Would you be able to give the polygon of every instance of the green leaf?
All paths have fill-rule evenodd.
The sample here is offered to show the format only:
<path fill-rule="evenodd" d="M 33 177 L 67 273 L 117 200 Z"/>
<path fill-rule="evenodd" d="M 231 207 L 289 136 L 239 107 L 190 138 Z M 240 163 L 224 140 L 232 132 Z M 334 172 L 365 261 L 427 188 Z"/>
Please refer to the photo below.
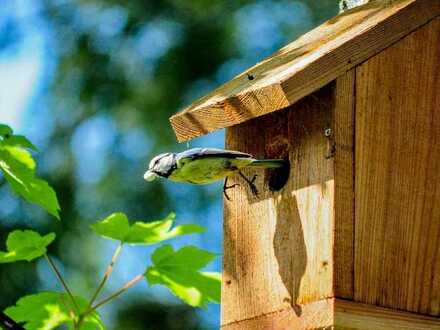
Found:
<path fill-rule="evenodd" d="M 114 213 L 109 216 L 101 221 L 95 223 L 95 224 L 91 225 L 91 229 L 97 234 L 104 237 L 121 241 L 125 241 L 124 240 L 130 229 L 129 221 L 125 214 L 118 212 L 119 213 Z"/>
<path fill-rule="evenodd" d="M 164 220 L 149 222 L 143 222 L 139 221 L 130 226 L 129 221 L 125 214 L 121 213 L 114 213 L 103 220 L 91 225 L 92 230 L 97 234 L 106 238 L 118 240 L 124 243 L 149 245 L 173 238 L 178 236 L 195 233 L 200 233 L 204 231 L 203 227 L 193 224 L 181 225 L 171 229 L 175 215 L 174 213 L 169 214 Z"/>
<path fill-rule="evenodd" d="M 74 329 L 72 311 L 75 310 L 71 300 L 67 294 L 55 292 L 44 292 L 39 294 L 29 295 L 19 299 L 15 306 L 10 307 L 5 310 L 6 314 L 18 323 L 23 323 L 26 330 L 46 330 L 57 329 L 62 325 L 67 325 L 67 329 Z M 86 316 L 80 330 L 101 330 L 105 329 L 103 324 L 98 314 L 94 312 Z M 82 314 L 87 308 L 88 304 L 87 300 L 81 297 L 75 296 L 74 298 Z"/>
<path fill-rule="evenodd" d="M 9 263 L 19 261 L 30 261 L 39 257 L 46 253 L 46 248 L 55 238 L 55 233 L 50 233 L 44 236 L 40 236 L 40 234 L 31 230 L 15 230 L 8 235 L 6 246 L 7 250 L 6 252 L 0 251 L 0 263 Z"/>
<path fill-rule="evenodd" d="M 2 136 L 3 137 L 12 135 L 13 133 L 12 129 L 7 125 L 3 124 L 0 124 L 0 136 Z"/>
<path fill-rule="evenodd" d="M 9 126 L 4 124 L 0 124 L 0 136 L 3 137 L 3 142 L 7 142 L 9 145 L 14 146 L 20 146 L 24 148 L 31 149 L 35 151 L 37 151 L 37 149 L 33 143 L 28 140 L 25 136 L 21 135 L 14 135 L 12 130 Z"/>
<path fill-rule="evenodd" d="M 205 307 L 208 301 L 220 303 L 221 279 L 220 273 L 206 272 L 201 272 L 200 269 L 204 267 L 216 257 L 217 255 L 193 246 L 186 246 L 175 252 L 171 245 L 165 245 L 156 249 L 151 257 L 153 265 L 147 268 L 145 276 L 150 285 L 159 284 L 167 286 L 175 295 L 190 305 L 196 307 Z"/>
<path fill-rule="evenodd" d="M 0 157 L 3 158 L 7 157 L 11 158 L 20 163 L 26 167 L 33 172 L 35 171 L 36 165 L 35 161 L 30 153 L 25 149 L 16 146 L 10 145 L 1 141 L 0 148 Z M 1 153 L 6 153 L 2 157 Z"/>
<path fill-rule="evenodd" d="M 59 211 L 60 209 L 55 191 L 51 188 L 47 182 L 35 176 L 34 170 L 35 164 L 27 151 L 17 147 L 3 147 L 0 148 L 0 169 L 3 173 L 5 178 L 10 185 L 13 191 L 30 202 L 38 205 L 59 219 Z"/>
<path fill-rule="evenodd" d="M 5 139 L 4 141 L 13 146 L 18 146 L 36 151 L 38 151 L 37 147 L 23 135 L 12 135 Z"/>

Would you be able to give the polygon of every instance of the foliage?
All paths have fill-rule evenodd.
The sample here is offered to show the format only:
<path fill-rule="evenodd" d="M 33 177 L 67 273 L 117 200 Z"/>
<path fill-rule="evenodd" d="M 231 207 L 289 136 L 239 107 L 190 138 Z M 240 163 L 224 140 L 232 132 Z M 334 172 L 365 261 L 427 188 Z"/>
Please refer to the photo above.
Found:
<path fill-rule="evenodd" d="M 0 123 L 0 136 L 3 137 L 7 137 L 13 134 L 13 132 L 11 128 L 7 125 L 3 124 Z"/>
<path fill-rule="evenodd" d="M 220 303 L 220 287 L 221 279 L 220 274 L 209 272 L 201 272 L 200 269 L 204 267 L 216 257 L 216 255 L 193 246 L 186 246 L 175 252 L 171 245 L 164 245 L 155 250 L 152 256 L 153 265 L 148 268 L 146 272 L 146 277 L 150 285 L 157 284 L 161 284 L 167 286 L 173 293 L 191 306 L 205 307 L 208 301 Z"/>
<path fill-rule="evenodd" d="M 0 263 L 19 261 L 25 260 L 30 261 L 44 255 L 48 260 L 68 294 L 49 292 L 26 296 L 20 299 L 16 305 L 5 310 L 7 315 L 19 322 L 24 322 L 27 329 L 53 329 L 63 324 L 67 324 L 70 329 L 81 329 L 86 330 L 105 329 L 96 312 L 97 308 L 111 301 L 130 288 L 145 276 L 151 284 L 162 284 L 168 287 L 173 293 L 191 306 L 200 307 L 205 307 L 208 301 L 220 303 L 220 275 L 216 273 L 200 272 L 199 269 L 205 266 L 214 259 L 216 255 L 193 246 L 187 246 L 175 252 L 170 245 L 165 245 L 156 249 L 152 256 L 153 266 L 149 267 L 143 276 L 137 275 L 122 288 L 112 295 L 93 305 L 94 301 L 110 275 L 113 265 L 119 255 L 121 246 L 117 248 L 111 262 L 110 267 L 94 295 L 89 301 L 83 298 L 72 295 L 61 275 L 47 254 L 46 248 L 55 238 L 55 234 L 51 233 L 42 237 L 36 232 L 29 230 L 22 231 L 17 230 L 10 233 L 7 240 L 7 252 L 0 252 Z M 174 214 L 170 214 L 166 219 L 150 223 L 138 222 L 130 227 L 126 215 L 122 213 L 115 213 L 95 224 L 93 228 L 100 235 L 118 239 L 121 243 L 152 244 L 178 236 L 202 231 L 201 226 L 189 225 L 178 226 L 171 230 Z M 123 235 L 117 235 L 119 229 Z"/>
<path fill-rule="evenodd" d="M 37 150 L 35 146 L 25 137 L 21 135 L 14 135 L 12 129 L 6 125 L 1 124 L 0 129 L 0 169 L 6 179 L 15 193 L 20 195 L 28 201 L 40 206 L 48 212 L 58 218 L 60 209 L 57 197 L 55 191 L 49 186 L 47 182 L 37 177 L 35 173 L 36 167 L 34 159 L 28 150 Z"/>
<path fill-rule="evenodd" d="M 169 244 L 156 249 L 152 256 L 153 266 L 148 267 L 145 274 L 139 274 L 113 294 L 95 303 L 110 275 L 124 243 L 143 245 L 151 245 L 183 235 L 203 232 L 205 228 L 192 224 L 180 225 L 172 228 L 176 214 L 170 213 L 165 219 L 147 222 L 138 221 L 131 225 L 125 213 L 117 212 L 90 226 L 97 235 L 120 241 L 120 245 L 116 249 L 106 272 L 92 297 L 88 300 L 73 294 L 55 264 L 47 253 L 47 246 L 54 241 L 56 234 L 52 233 L 42 236 L 33 230 L 15 230 L 9 234 L 6 243 L 7 252 L 0 251 L 0 263 L 10 263 L 18 261 L 29 261 L 44 256 L 67 293 L 47 292 L 25 296 L 17 301 L 16 305 L 6 309 L 5 313 L 10 317 L 25 324 L 26 329 L 39 330 L 47 330 L 54 329 L 62 325 L 67 325 L 68 329 L 95 330 L 105 329 L 96 309 L 118 297 L 146 277 L 150 284 L 162 284 L 168 287 L 173 293 L 191 306 L 204 307 L 208 301 L 220 302 L 220 274 L 199 272 L 199 270 L 215 258 L 215 254 L 189 245 L 175 252 Z M 35 161 L 25 148 L 36 149 L 24 136 L 13 135 L 12 129 L 5 125 L 0 125 L 0 131 L 2 138 L 0 148 L 0 165 L 9 184 L 13 187 L 19 183 L 23 188 L 17 189 L 27 200 L 36 201 L 32 196 L 38 192 L 31 188 L 36 179 L 31 175 L 35 170 Z M 53 206 L 53 195 L 39 194 L 39 204 L 52 214 L 54 209 L 46 206 Z M 58 218 L 58 203 L 56 203 L 56 214 Z M 47 189 L 53 190 L 46 182 Z"/>
<path fill-rule="evenodd" d="M 199 225 L 191 224 L 181 225 L 170 230 L 172 226 L 175 214 L 171 213 L 163 220 L 147 222 L 143 222 L 139 221 L 130 226 L 128 219 L 124 213 L 114 213 L 101 221 L 91 226 L 95 233 L 104 237 L 120 241 L 121 243 L 138 244 L 150 245 L 182 235 L 196 233 L 202 233 L 205 229 Z"/>
<path fill-rule="evenodd" d="M 39 257 L 46 253 L 46 247 L 55 239 L 55 235 L 53 232 L 42 237 L 37 232 L 29 230 L 15 230 L 9 234 L 6 244 L 7 252 L 0 251 L 0 263 L 8 263 L 25 260 L 30 261 Z"/>
<path fill-rule="evenodd" d="M 29 295 L 18 300 L 16 306 L 9 307 L 5 311 L 6 314 L 17 322 L 24 323 L 26 330 L 55 329 L 64 324 L 70 329 L 75 329 L 74 320 L 74 314 L 75 306 L 72 302 L 67 294 L 55 292 L 44 292 L 39 294 Z M 96 312 L 90 312 L 84 319 L 83 323 L 79 329 L 84 330 L 103 330 L 104 326 L 99 316 Z M 84 313 L 88 307 L 88 301 L 82 297 L 74 296 L 75 302 L 79 309 L 80 313 Z"/>

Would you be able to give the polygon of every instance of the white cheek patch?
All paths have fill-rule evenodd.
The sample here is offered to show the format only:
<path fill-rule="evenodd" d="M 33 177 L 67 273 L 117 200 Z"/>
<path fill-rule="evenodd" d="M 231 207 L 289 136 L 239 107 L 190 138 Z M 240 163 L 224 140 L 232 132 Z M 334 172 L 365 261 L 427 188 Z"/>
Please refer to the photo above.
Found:
<path fill-rule="evenodd" d="M 175 158 L 174 154 L 170 153 L 166 154 L 162 154 L 157 156 L 152 159 L 149 165 L 148 171 L 153 172 L 156 176 L 165 176 L 172 170 L 175 165 Z"/>
<path fill-rule="evenodd" d="M 170 155 L 161 160 L 161 162 L 166 169 L 167 167 L 167 169 L 172 167 L 173 165 L 173 155 Z"/>

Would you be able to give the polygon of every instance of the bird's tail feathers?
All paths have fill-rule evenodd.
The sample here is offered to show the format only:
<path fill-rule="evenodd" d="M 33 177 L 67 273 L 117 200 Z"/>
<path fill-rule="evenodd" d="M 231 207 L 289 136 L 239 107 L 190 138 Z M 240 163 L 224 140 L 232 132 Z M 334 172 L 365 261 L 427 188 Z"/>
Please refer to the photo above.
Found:
<path fill-rule="evenodd" d="M 288 163 L 286 160 L 280 159 L 268 159 L 264 160 L 256 160 L 249 164 L 248 166 L 254 167 L 269 168 L 280 168 L 284 167 L 288 165 Z"/>

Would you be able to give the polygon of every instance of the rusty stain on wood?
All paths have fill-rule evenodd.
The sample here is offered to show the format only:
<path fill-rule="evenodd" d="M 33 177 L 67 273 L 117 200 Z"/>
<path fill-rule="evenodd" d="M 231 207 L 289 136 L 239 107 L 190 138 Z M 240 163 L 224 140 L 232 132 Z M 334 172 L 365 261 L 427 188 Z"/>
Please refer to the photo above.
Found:
<path fill-rule="evenodd" d="M 222 325 L 290 308 L 298 316 L 302 315 L 301 304 L 326 298 L 332 296 L 333 256 L 332 244 L 334 187 L 333 178 L 333 159 L 326 159 L 327 141 L 323 131 L 332 124 L 332 112 L 334 92 L 333 83 L 301 101 L 285 112 L 271 114 L 228 129 L 226 137 L 226 147 L 250 153 L 258 157 L 289 157 L 291 165 L 290 179 L 280 192 L 271 192 L 267 187 L 267 173 L 260 172 L 257 183 L 260 194 L 259 198 L 254 197 L 249 191 L 247 186 L 242 185 L 230 193 L 232 202 L 225 201 L 224 234 L 224 261 L 222 299 Z M 239 179 L 233 179 L 234 183 L 240 183 Z M 249 176 L 254 172 L 244 172 Z"/>
<path fill-rule="evenodd" d="M 356 195 L 355 260 L 355 300 L 363 302 L 440 317 L 440 110 L 440 20 L 436 19 L 356 68 Z"/>
<path fill-rule="evenodd" d="M 440 14 L 440 1 L 432 0 L 397 0 L 391 5 L 384 4 L 380 1 L 375 1 L 339 15 L 286 46 L 271 56 L 194 103 L 179 113 L 171 117 L 171 123 L 179 141 L 185 141 L 220 128 L 229 127 L 259 116 L 281 109 L 293 104 L 303 97 L 327 84 L 345 72 L 389 46 L 417 28 Z M 248 79 L 247 74 L 253 75 L 254 79 Z"/>

